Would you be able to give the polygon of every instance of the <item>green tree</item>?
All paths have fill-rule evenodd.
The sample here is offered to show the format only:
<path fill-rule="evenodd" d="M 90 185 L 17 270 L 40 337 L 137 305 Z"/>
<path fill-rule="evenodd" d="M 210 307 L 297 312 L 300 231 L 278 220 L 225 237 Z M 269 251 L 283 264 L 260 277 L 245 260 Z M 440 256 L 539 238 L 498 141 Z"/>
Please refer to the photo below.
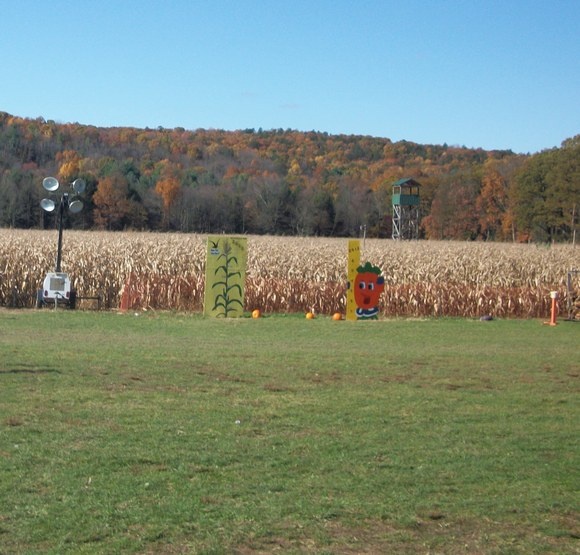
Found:
<path fill-rule="evenodd" d="M 527 231 L 532 240 L 543 241 L 573 240 L 578 220 L 578 207 L 580 203 L 580 147 L 577 140 L 564 141 L 562 149 L 547 150 L 531 157 L 518 177 L 514 191 L 514 214 L 519 229 Z"/>
<path fill-rule="evenodd" d="M 518 177 L 512 194 L 513 200 L 515 221 L 519 230 L 527 234 L 531 240 L 544 241 L 549 240 L 551 226 L 549 220 L 548 208 L 546 202 L 549 192 L 547 176 L 552 164 L 553 151 L 545 152 L 531 157 Z"/>
<path fill-rule="evenodd" d="M 15 228 L 29 228 L 38 225 L 41 211 L 39 207 L 39 198 L 38 188 L 35 183 L 39 178 L 33 173 L 17 169 L 12 169 L 4 171 L 0 178 L 0 225 Z"/>
<path fill-rule="evenodd" d="M 578 212 L 580 208 L 580 134 L 574 138 L 565 141 L 555 157 L 555 165 L 548 173 L 547 178 L 551 184 L 552 202 L 552 209 L 562 216 L 560 229 L 564 238 L 575 242 L 578 222 Z"/>

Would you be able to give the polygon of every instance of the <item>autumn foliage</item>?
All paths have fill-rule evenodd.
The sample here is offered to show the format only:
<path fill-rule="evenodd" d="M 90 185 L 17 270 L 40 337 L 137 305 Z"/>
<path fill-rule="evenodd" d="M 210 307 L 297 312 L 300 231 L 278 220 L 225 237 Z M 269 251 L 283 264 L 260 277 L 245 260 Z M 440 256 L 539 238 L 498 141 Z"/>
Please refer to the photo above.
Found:
<path fill-rule="evenodd" d="M 167 129 L 106 128 L 16 117 L 0 111 L 0 227 L 35 228 L 52 226 L 55 222 L 38 208 L 43 195 L 42 178 L 53 174 L 65 185 L 80 176 L 86 181 L 85 210 L 66 221 L 67 226 L 80 229 L 133 230 L 334 236 L 358 236 L 363 226 L 368 236 L 387 237 L 391 236 L 392 184 L 402 177 L 412 177 L 421 184 L 421 237 L 430 239 L 572 241 L 578 223 L 580 146 L 578 137 L 564 141 L 561 146 L 532 156 L 447 145 L 425 145 L 376 137 L 337 135 L 312 131 L 245 129 L 239 131 Z"/>

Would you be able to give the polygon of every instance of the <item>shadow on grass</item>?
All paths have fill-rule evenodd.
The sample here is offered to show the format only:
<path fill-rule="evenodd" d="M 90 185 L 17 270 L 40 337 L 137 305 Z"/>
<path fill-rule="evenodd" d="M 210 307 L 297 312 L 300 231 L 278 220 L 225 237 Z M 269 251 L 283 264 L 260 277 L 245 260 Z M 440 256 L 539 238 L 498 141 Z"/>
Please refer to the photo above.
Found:
<path fill-rule="evenodd" d="M 54 373 L 59 374 L 62 372 L 57 369 L 49 367 L 25 367 L 18 368 L 0 369 L 0 375 L 5 374 L 47 374 Z"/>

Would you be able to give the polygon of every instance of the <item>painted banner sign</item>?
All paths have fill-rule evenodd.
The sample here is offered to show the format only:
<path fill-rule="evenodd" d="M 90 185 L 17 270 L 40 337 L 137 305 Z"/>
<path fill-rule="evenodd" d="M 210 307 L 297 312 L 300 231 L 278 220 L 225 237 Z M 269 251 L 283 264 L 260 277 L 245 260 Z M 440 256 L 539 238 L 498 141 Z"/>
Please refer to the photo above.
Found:
<path fill-rule="evenodd" d="M 357 306 L 356 311 L 357 319 L 377 319 L 379 312 L 379 303 L 380 297 L 384 289 L 384 278 L 379 267 L 372 265 L 369 261 L 358 267 L 356 277 L 354 281 L 354 293 L 355 301 Z"/>
<path fill-rule="evenodd" d="M 382 276 L 381 269 L 367 261 L 364 265 L 360 264 L 360 240 L 348 240 L 348 261 L 347 274 L 348 278 L 347 291 L 347 303 L 346 320 L 354 320 L 377 319 L 379 312 L 379 303 L 380 297 L 384 289 L 384 277 Z"/>
<path fill-rule="evenodd" d="M 206 262 L 204 305 L 204 315 L 215 317 L 239 317 L 243 315 L 247 253 L 247 239 L 239 237 L 219 236 L 209 236 L 208 240 Z"/>

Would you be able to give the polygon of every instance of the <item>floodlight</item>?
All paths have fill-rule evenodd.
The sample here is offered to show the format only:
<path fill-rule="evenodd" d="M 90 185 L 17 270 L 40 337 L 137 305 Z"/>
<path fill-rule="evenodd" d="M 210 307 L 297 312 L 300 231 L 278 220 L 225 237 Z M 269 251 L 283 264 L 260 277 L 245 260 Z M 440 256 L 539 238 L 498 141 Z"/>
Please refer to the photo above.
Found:
<path fill-rule="evenodd" d="M 86 186 L 85 181 L 79 178 L 70 183 L 73 193 L 64 192 L 61 194 L 55 193 L 59 188 L 59 183 L 57 179 L 53 177 L 47 177 L 43 179 L 43 188 L 56 196 L 60 196 L 60 201 L 56 202 L 48 197 L 41 200 L 40 205 L 43 210 L 47 212 L 54 212 L 58 206 L 58 218 L 57 222 L 58 234 L 58 241 L 55 273 L 65 275 L 61 271 L 62 240 L 63 230 L 63 214 L 66 207 L 71 213 L 76 214 L 82 211 L 84 203 L 75 196 L 84 192 Z M 59 302 L 57 296 L 52 296 L 45 292 L 44 294 L 37 299 L 37 304 L 45 303 L 49 299 L 55 299 L 55 303 Z M 71 296 L 70 307 L 74 307 L 74 301 Z M 43 291 L 48 290 L 44 286 Z"/>
<path fill-rule="evenodd" d="M 40 205 L 44 211 L 49 212 L 55 211 L 54 210 L 56 206 L 54 201 L 50 199 L 46 198 L 40 202 Z"/>
<path fill-rule="evenodd" d="M 86 185 L 84 180 L 80 178 L 77 178 L 72 184 L 73 189 L 77 194 L 81 194 L 85 191 Z"/>
<path fill-rule="evenodd" d="M 83 207 L 83 203 L 79 200 L 75 200 L 71 202 L 70 203 L 68 207 L 70 212 L 75 214 L 80 212 L 81 211 Z"/>
<path fill-rule="evenodd" d="M 43 187 L 48 191 L 56 191 L 59 187 L 59 183 L 57 179 L 53 177 L 45 177 L 43 181 Z"/>

